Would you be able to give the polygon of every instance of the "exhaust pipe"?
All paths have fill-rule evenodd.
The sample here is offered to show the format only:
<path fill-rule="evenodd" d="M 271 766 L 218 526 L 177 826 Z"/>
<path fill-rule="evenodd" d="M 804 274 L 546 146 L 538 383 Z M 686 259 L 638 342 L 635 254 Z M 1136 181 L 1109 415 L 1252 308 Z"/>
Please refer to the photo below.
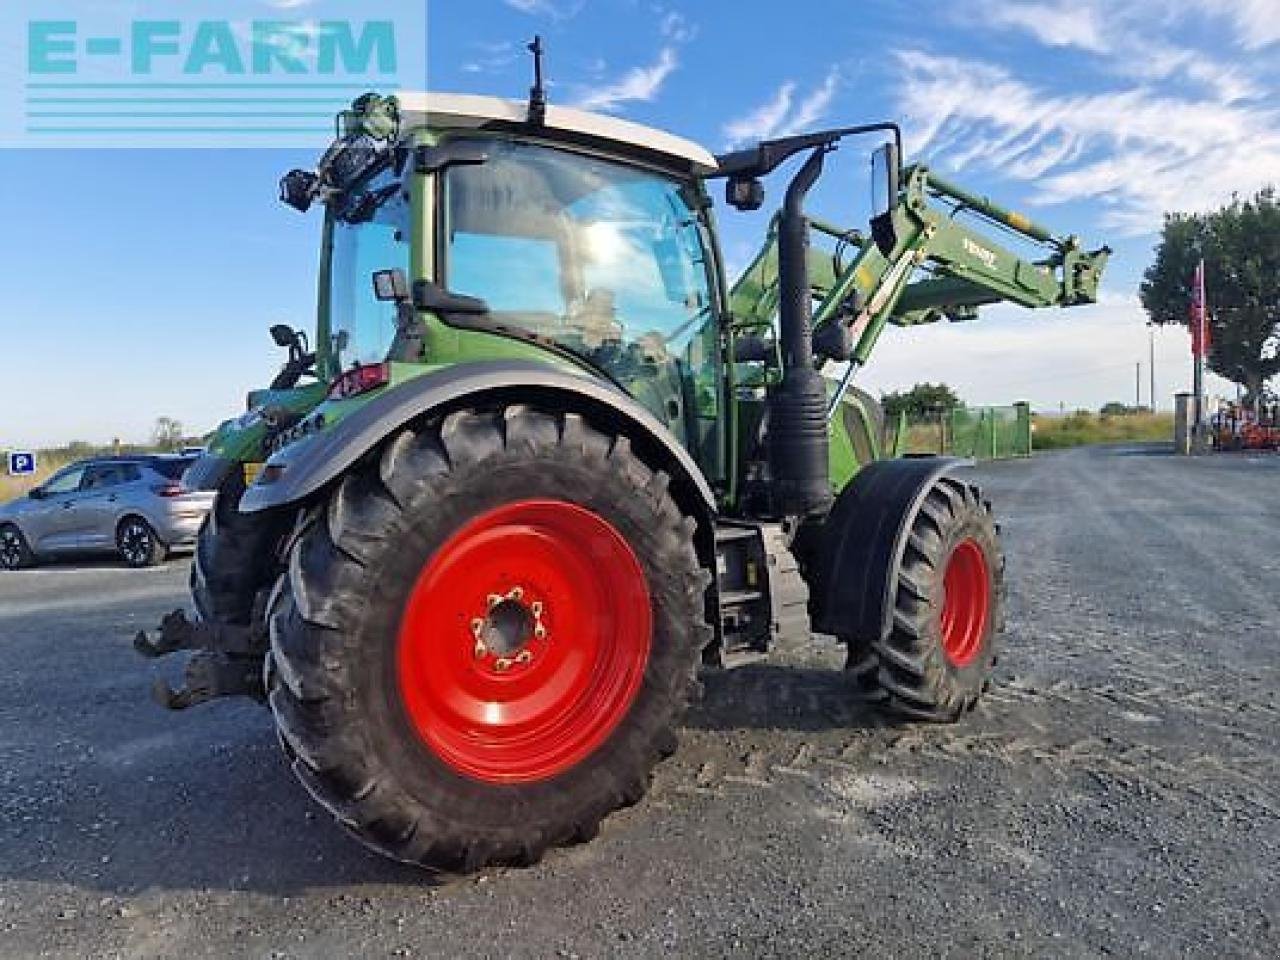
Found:
<path fill-rule="evenodd" d="M 804 199 L 821 174 L 828 145 L 815 148 L 788 187 L 779 225 L 779 337 L 783 368 L 783 382 L 769 395 L 769 461 L 777 511 L 786 516 L 804 516 L 826 512 L 832 503 L 829 474 L 829 446 L 826 383 L 814 367 L 811 324 L 811 294 L 808 270 L 808 227 L 804 212 Z"/>

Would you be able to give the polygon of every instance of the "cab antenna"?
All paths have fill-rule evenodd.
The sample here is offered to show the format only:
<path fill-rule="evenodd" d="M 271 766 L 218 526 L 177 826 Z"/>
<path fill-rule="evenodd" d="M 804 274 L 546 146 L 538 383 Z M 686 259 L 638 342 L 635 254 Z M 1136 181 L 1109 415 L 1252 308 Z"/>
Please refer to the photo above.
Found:
<path fill-rule="evenodd" d="M 526 46 L 534 59 L 534 83 L 530 90 L 528 110 L 528 123 L 539 127 L 545 124 L 547 102 L 543 78 L 543 55 L 544 51 L 541 36 L 536 34 L 533 41 Z"/>

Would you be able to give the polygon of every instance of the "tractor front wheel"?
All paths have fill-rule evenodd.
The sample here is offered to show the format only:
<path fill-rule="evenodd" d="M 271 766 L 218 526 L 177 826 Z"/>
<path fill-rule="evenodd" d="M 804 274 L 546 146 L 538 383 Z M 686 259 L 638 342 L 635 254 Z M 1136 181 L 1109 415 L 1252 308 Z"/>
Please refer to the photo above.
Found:
<path fill-rule="evenodd" d="M 1004 563 L 992 510 L 975 486 L 944 476 L 931 487 L 911 527 L 900 570 L 891 627 L 886 637 L 861 647 L 858 662 L 864 684 L 873 670 L 876 685 L 893 711 L 918 719 L 951 721 L 973 708 L 987 685 L 996 660 L 998 635 L 1003 626 Z"/>
<path fill-rule="evenodd" d="M 667 490 L 668 477 L 637 457 L 625 438 L 596 431 L 579 416 L 516 406 L 494 411 L 464 411 L 396 436 L 373 464 L 344 478 L 297 538 L 269 609 L 274 677 L 270 701 L 295 772 L 312 795 L 369 846 L 397 859 L 449 872 L 536 861 L 549 846 L 592 837 L 606 814 L 641 798 L 655 763 L 674 749 L 676 724 L 691 693 L 701 650 L 711 637 L 703 615 L 707 576 L 693 547 L 694 521 L 682 513 Z"/>

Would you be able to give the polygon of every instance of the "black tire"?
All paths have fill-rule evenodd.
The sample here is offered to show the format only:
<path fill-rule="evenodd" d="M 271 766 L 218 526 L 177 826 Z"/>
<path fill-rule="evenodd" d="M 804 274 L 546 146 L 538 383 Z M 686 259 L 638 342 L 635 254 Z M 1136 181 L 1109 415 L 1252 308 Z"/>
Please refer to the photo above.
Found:
<path fill-rule="evenodd" d="M 26 568 L 35 565 L 35 558 L 24 536 L 17 526 L 10 524 L 0 525 L 0 569 L 15 570 Z"/>
<path fill-rule="evenodd" d="M 389 857 L 445 872 L 470 872 L 487 865 L 535 863 L 549 847 L 592 838 L 609 812 L 641 799 L 654 766 L 676 748 L 675 727 L 694 689 L 701 651 L 711 639 L 703 602 L 710 579 L 694 549 L 695 520 L 682 514 L 667 489 L 669 477 L 637 458 L 626 438 L 599 432 L 575 413 L 552 413 L 524 405 L 491 412 L 464 411 L 394 437 L 376 459 L 345 477 L 290 547 L 289 568 L 270 598 L 272 706 L 293 770 L 309 792 L 365 844 Z M 566 769 L 526 782 L 498 783 L 461 772 L 428 744 L 410 719 L 397 664 L 402 614 L 425 565 L 455 542 L 459 530 L 475 518 L 532 499 L 584 509 L 607 522 L 633 552 L 646 585 L 652 629 L 636 692 L 605 739 Z"/>
<path fill-rule="evenodd" d="M 285 520 L 274 514 L 243 515 L 237 510 L 245 488 L 243 472 L 237 467 L 220 487 L 212 509 L 201 525 L 189 577 L 190 590 L 197 615 L 203 621 L 247 625 L 252 618 L 258 593 L 270 588 L 278 571 L 280 542 L 287 529 Z"/>
<path fill-rule="evenodd" d="M 991 508 L 977 487 L 946 476 L 937 480 L 926 497 L 912 527 L 900 571 L 891 631 L 884 639 L 874 641 L 859 661 L 860 680 L 866 684 L 871 667 L 889 710 L 916 719 L 951 722 L 974 707 L 987 685 L 998 654 L 998 636 L 1004 624 L 1004 561 Z M 980 551 L 982 564 L 971 563 L 975 584 L 980 583 L 986 594 L 980 601 L 984 613 L 971 630 L 948 631 L 944 629 L 945 574 L 954 562 L 975 557 Z M 958 644 L 965 655 L 954 655 Z M 977 597 L 979 590 L 967 591 Z"/>
<path fill-rule="evenodd" d="M 869 703 L 883 703 L 887 698 L 888 694 L 879 682 L 879 659 L 870 640 L 845 637 L 841 637 L 847 648 L 846 668 L 846 676 L 855 696 L 861 701 Z"/>
<path fill-rule="evenodd" d="M 116 537 L 117 552 L 127 565 L 132 568 L 141 568 L 159 565 L 167 557 L 168 549 L 145 519 L 135 515 L 130 515 L 122 519 L 117 526 Z"/>

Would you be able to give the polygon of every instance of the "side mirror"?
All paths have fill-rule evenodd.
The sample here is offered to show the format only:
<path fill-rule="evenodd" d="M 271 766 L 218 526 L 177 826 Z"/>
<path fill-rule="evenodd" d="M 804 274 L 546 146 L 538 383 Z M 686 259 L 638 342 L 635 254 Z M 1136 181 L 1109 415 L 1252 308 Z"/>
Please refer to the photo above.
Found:
<path fill-rule="evenodd" d="M 893 215 L 900 188 L 900 159 L 896 142 L 890 141 L 872 153 L 872 234 L 878 248 L 886 257 L 890 256 L 897 243 L 896 229 L 893 222 Z"/>
<path fill-rule="evenodd" d="M 409 302 L 411 298 L 408 280 L 403 270 L 397 268 L 373 272 L 372 276 L 375 299 L 384 302 Z"/>
<path fill-rule="evenodd" d="M 891 212 L 896 202 L 900 187 L 900 162 L 896 142 L 889 141 L 872 153 L 872 217 L 883 216 Z"/>
<path fill-rule="evenodd" d="M 277 324 L 270 327 L 270 334 L 275 344 L 282 348 L 292 347 L 297 341 L 297 334 L 292 328 L 284 324 Z"/>

